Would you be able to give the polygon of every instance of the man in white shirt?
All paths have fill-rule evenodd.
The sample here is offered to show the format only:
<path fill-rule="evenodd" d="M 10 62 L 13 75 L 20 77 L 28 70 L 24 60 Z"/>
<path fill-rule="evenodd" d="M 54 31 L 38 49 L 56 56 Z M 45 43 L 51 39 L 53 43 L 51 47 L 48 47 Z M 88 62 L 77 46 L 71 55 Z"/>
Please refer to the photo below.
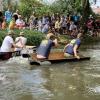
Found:
<path fill-rule="evenodd" d="M 13 38 L 14 32 L 13 31 L 9 31 L 8 34 L 4 39 L 0 49 L 0 52 L 13 52 L 13 49 L 11 49 L 15 47 L 22 48 L 22 46 L 17 46 L 14 42 Z"/>
<path fill-rule="evenodd" d="M 24 32 L 20 32 L 19 37 L 18 36 L 15 40 L 16 44 L 16 46 L 21 47 L 23 47 L 24 48 L 27 42 L 27 38 L 24 37 Z M 23 49 L 21 48 L 15 48 L 15 51 L 21 51 Z"/>

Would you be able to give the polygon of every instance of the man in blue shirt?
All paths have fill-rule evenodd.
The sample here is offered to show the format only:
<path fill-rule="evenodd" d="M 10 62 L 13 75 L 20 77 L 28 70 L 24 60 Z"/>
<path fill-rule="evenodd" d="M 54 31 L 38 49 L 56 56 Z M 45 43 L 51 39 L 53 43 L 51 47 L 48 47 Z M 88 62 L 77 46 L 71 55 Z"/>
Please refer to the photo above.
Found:
<path fill-rule="evenodd" d="M 50 53 L 51 49 L 53 46 L 57 46 L 58 43 L 57 40 L 54 35 L 52 35 L 48 38 L 50 39 L 47 39 L 43 40 L 37 50 L 37 58 L 40 59 L 47 59 Z"/>
<path fill-rule="evenodd" d="M 9 10 L 5 11 L 5 18 L 7 23 L 9 23 L 11 21 L 12 17 L 12 13 L 9 8 L 7 9 Z"/>
<path fill-rule="evenodd" d="M 81 40 L 80 39 L 82 35 L 82 33 L 79 33 L 77 36 L 77 38 L 72 40 L 71 42 L 64 47 L 64 55 L 65 57 L 72 56 L 77 57 L 75 58 L 80 59 L 80 56 L 78 55 L 78 51 L 77 53 L 79 46 L 80 48 Z"/>

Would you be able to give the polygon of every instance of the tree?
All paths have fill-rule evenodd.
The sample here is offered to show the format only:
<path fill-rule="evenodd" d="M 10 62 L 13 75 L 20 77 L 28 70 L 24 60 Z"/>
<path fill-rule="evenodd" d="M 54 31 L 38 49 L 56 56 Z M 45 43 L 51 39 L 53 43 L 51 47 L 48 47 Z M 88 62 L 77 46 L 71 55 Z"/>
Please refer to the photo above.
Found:
<path fill-rule="evenodd" d="M 51 10 L 49 6 L 50 5 L 43 4 L 42 0 L 37 0 L 39 1 L 35 0 L 20 0 L 21 3 L 20 4 L 19 9 L 22 15 L 28 19 L 29 19 L 29 18 L 33 11 L 34 11 L 36 15 L 40 16 L 44 16 L 43 15 L 48 13 L 52 11 Z"/>
<path fill-rule="evenodd" d="M 83 18 L 82 23 L 84 29 L 85 31 L 86 29 L 86 25 L 83 24 L 84 23 L 86 23 L 88 19 L 89 16 L 92 12 L 90 5 L 89 0 L 83 0 L 82 4 L 83 2 L 82 6 L 83 4 L 83 8 L 82 13 L 83 11 L 82 16 Z"/>
<path fill-rule="evenodd" d="M 8 9 L 9 8 L 13 10 L 13 11 L 17 10 L 15 9 L 18 8 L 18 4 L 17 0 L 3 0 L 3 5 L 4 11 Z"/>
<path fill-rule="evenodd" d="M 43 5 L 42 3 L 36 0 L 20 0 L 20 4 L 19 9 L 21 13 L 24 17 L 29 18 L 31 14 L 35 9 L 35 8 Z"/>
<path fill-rule="evenodd" d="M 82 9 L 81 0 L 56 0 L 54 4 L 52 5 L 51 6 L 52 11 L 54 11 L 60 13 L 69 13 L 80 12 L 78 11 L 82 12 L 80 10 Z"/>

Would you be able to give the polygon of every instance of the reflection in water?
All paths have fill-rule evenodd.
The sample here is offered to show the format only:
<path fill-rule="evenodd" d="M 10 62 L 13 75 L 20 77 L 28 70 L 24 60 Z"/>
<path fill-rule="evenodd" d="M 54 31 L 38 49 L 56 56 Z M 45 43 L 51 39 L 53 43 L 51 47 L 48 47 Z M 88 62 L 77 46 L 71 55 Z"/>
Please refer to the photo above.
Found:
<path fill-rule="evenodd" d="M 99 68 L 100 62 L 100 50 L 88 50 L 83 53 L 86 55 L 87 55 L 91 56 L 91 60 L 89 61 L 78 62 L 64 63 L 52 65 L 36 66 L 31 66 L 28 64 L 28 60 L 21 57 L 19 57 L 11 58 L 10 60 L 2 62 L 0 62 L 0 100 L 68 100 L 99 100 L 100 98 L 100 66 Z M 30 70 L 28 69 L 33 68 Z"/>

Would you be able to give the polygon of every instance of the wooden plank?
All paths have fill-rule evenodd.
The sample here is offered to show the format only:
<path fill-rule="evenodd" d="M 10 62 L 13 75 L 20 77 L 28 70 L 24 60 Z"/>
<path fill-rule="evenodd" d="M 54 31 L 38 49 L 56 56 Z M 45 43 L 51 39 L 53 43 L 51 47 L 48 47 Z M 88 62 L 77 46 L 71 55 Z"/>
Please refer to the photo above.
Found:
<path fill-rule="evenodd" d="M 68 62 L 81 61 L 86 60 L 90 60 L 90 57 L 87 57 L 81 56 L 80 59 L 79 59 L 72 57 L 64 57 L 64 56 L 63 52 L 51 52 L 48 58 L 48 59 L 43 60 L 39 60 L 36 58 L 36 54 L 34 53 L 32 54 L 30 58 L 32 60 L 29 60 L 30 64 L 33 65 L 34 64 L 41 65 L 41 62 L 45 61 L 49 61 L 51 63 L 55 63 Z"/>
<path fill-rule="evenodd" d="M 45 61 L 34 60 L 33 59 L 29 60 L 30 65 L 41 65 L 45 64 L 45 62 L 47 63 L 48 61 L 50 65 L 51 62 L 51 64 L 65 62 L 76 62 L 81 61 L 90 60 L 90 57 L 83 57 L 85 58 L 76 59 L 78 58 L 68 59 L 67 58 L 65 59 L 52 60 L 43 60 Z"/>

